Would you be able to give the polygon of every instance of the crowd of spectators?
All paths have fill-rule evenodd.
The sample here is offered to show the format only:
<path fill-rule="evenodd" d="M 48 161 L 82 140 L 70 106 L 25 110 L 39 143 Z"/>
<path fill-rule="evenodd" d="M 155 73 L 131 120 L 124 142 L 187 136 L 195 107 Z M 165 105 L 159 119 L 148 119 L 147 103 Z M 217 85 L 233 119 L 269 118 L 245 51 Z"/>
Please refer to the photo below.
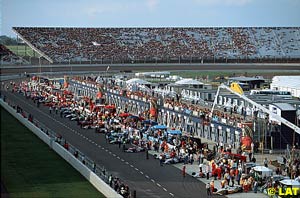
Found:
<path fill-rule="evenodd" d="M 161 28 L 44 28 L 16 27 L 13 29 L 20 34 L 22 39 L 27 41 L 50 57 L 54 62 L 83 61 L 102 61 L 109 60 L 113 61 L 140 60 L 189 60 L 194 58 L 198 60 L 209 59 L 246 59 L 250 58 L 254 59 L 265 58 L 299 58 L 300 51 L 299 47 L 300 37 L 300 29 L 297 27 L 286 28 L 282 27 L 278 28 L 268 28 L 264 27 L 258 28 Z"/>

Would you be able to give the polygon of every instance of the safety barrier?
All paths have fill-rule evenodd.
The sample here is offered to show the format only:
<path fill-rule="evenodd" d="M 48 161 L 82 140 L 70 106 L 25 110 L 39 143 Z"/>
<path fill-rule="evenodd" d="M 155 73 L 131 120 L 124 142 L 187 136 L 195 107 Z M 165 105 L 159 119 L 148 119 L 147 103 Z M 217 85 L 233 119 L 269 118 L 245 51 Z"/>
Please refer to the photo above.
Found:
<path fill-rule="evenodd" d="M 5 109 L 19 121 L 36 135 L 44 142 L 48 145 L 55 151 L 64 159 L 69 163 L 87 179 L 94 187 L 108 198 L 122 198 L 122 196 L 115 191 L 97 175 L 92 171 L 84 164 L 80 161 L 73 155 L 67 150 L 58 143 L 53 141 L 53 138 L 50 137 L 34 124 L 20 114 L 16 112 L 16 110 L 10 106 L 1 99 L 0 98 L 0 103 L 3 108 Z"/>

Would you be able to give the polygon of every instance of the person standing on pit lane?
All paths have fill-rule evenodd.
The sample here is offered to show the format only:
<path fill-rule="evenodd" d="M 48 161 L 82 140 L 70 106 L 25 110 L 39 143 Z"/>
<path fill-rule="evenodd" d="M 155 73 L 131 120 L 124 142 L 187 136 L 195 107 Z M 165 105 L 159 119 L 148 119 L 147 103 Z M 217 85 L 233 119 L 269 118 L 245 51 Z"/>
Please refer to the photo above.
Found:
<path fill-rule="evenodd" d="M 182 170 L 182 175 L 184 179 L 186 176 L 186 167 L 187 166 L 183 165 Z"/>
<path fill-rule="evenodd" d="M 149 155 L 148 148 L 146 148 L 146 159 L 148 160 L 149 159 Z"/>
<path fill-rule="evenodd" d="M 207 183 L 206 186 L 207 196 L 210 197 L 211 197 L 212 193 L 211 192 L 210 183 Z"/>
<path fill-rule="evenodd" d="M 160 167 L 161 166 L 163 166 L 164 158 L 164 154 L 162 152 L 159 156 Z"/>
<path fill-rule="evenodd" d="M 118 138 L 118 142 L 119 150 L 121 147 L 122 140 L 121 137 Z"/>

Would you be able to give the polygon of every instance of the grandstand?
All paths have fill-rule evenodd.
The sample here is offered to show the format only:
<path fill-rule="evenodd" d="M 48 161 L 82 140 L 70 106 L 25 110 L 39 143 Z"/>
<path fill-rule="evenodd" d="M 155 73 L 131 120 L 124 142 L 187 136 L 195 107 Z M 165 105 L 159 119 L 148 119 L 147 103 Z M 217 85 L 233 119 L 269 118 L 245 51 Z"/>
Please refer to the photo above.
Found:
<path fill-rule="evenodd" d="M 23 64 L 27 62 L 20 57 L 13 53 L 13 52 L 3 45 L 0 44 L 0 65 L 12 65 Z"/>
<path fill-rule="evenodd" d="M 55 28 L 35 27 L 14 27 L 13 31 L 26 43 L 43 57 L 52 63 L 144 63 L 158 62 L 169 63 L 180 63 L 227 62 L 299 62 L 300 58 L 300 27 L 253 27 L 245 28 L 237 27 L 215 28 L 63 28 L 59 27 Z"/>

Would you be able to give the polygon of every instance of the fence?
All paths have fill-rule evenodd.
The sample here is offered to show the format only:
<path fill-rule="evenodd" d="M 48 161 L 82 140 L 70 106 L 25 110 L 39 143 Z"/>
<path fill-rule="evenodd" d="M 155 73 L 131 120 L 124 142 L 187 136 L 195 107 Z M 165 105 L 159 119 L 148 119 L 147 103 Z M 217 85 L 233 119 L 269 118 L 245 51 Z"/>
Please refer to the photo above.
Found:
<path fill-rule="evenodd" d="M 60 59 L 54 60 L 54 64 L 64 65 L 79 64 L 86 64 L 90 65 L 99 64 L 157 64 L 163 63 L 168 64 L 202 64 L 207 63 L 211 64 L 216 63 L 299 63 L 300 58 L 296 56 L 295 57 L 291 56 L 280 56 L 258 57 L 241 56 L 237 57 L 221 57 L 217 56 L 213 57 L 178 57 L 174 58 L 168 57 L 163 57 L 159 58 L 155 57 L 137 57 L 133 59 L 128 57 L 124 58 L 118 58 L 111 56 L 112 57 L 97 59 L 92 57 L 88 60 L 76 60 L 71 58 L 67 59 L 59 60 Z M 42 57 L 40 58 L 25 56 L 22 58 L 27 61 L 19 62 L 13 62 L 9 65 L 48 65 L 51 63 Z M 0 60 L 0 65 L 7 65 L 2 61 Z"/>

